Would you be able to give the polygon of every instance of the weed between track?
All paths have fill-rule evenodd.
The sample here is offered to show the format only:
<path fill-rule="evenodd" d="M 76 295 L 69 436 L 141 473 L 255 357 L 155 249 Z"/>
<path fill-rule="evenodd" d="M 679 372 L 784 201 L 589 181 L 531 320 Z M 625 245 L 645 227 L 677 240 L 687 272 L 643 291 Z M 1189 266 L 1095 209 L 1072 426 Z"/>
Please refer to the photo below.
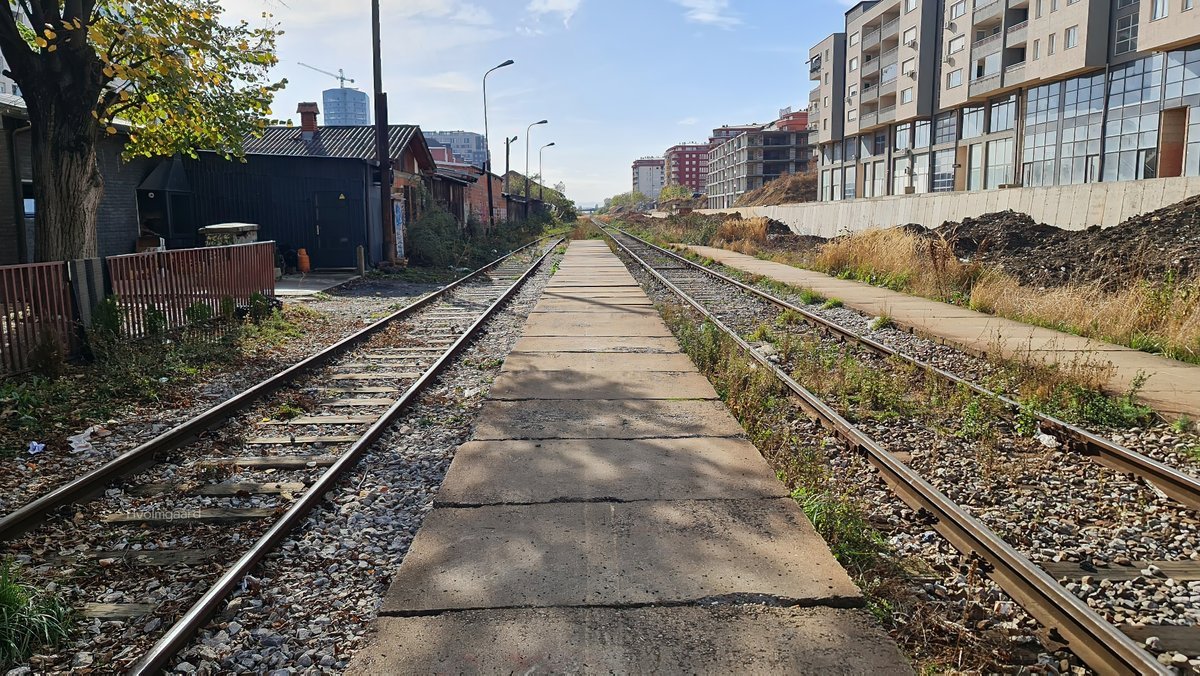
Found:
<path fill-rule="evenodd" d="M 0 561 L 0 671 L 5 671 L 25 661 L 37 650 L 54 647 L 68 636 L 72 620 L 72 613 L 68 605 L 49 594 L 37 590 L 22 581 L 14 565 L 8 561 Z"/>

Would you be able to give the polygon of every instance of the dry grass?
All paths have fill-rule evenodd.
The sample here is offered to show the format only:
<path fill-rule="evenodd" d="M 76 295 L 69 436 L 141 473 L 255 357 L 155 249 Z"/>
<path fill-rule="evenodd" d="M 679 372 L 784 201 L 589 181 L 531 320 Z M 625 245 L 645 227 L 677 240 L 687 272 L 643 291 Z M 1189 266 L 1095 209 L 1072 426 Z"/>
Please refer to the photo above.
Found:
<path fill-rule="evenodd" d="M 953 242 L 942 237 L 924 238 L 898 228 L 888 229 L 872 229 L 832 240 L 822 246 L 814 261 L 814 268 L 838 277 L 857 280 L 901 291 L 943 299 L 952 299 L 965 292 L 981 274 L 983 268 L 979 264 L 961 262 L 954 253 Z"/>
<path fill-rule="evenodd" d="M 712 245 L 748 255 L 756 255 L 768 241 L 769 219 L 762 217 L 754 217 L 746 219 L 735 216 L 724 221 L 717 229 Z"/>

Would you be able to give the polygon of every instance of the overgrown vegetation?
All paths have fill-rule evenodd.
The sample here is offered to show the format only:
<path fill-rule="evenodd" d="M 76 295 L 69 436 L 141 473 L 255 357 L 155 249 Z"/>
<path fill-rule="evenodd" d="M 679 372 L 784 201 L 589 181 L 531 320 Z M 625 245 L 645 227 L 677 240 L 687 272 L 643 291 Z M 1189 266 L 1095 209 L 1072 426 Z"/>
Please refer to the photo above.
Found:
<path fill-rule="evenodd" d="M 71 609 L 66 603 L 27 584 L 20 577 L 19 572 L 11 561 L 0 561 L 0 670 L 6 671 L 27 660 L 35 651 L 56 646 L 69 636 L 72 617 Z"/>
<path fill-rule="evenodd" d="M 66 436 L 115 415 L 123 406 L 169 401 L 186 384 L 217 368 L 226 368 L 248 357 L 267 353 L 286 342 L 304 335 L 303 325 L 323 321 L 321 314 L 304 306 L 288 306 L 278 311 L 264 298 L 251 303 L 242 319 L 230 301 L 223 310 L 186 328 L 168 331 L 158 320 L 148 321 L 149 337 L 133 340 L 121 334 L 120 312 L 113 298 L 100 304 L 87 337 L 86 361 L 70 365 L 60 358 L 51 365 L 39 364 L 33 373 L 0 381 L 0 456 L 18 454 L 32 441 L 62 447 Z M 197 308 L 187 309 L 191 316 L 209 316 Z"/>

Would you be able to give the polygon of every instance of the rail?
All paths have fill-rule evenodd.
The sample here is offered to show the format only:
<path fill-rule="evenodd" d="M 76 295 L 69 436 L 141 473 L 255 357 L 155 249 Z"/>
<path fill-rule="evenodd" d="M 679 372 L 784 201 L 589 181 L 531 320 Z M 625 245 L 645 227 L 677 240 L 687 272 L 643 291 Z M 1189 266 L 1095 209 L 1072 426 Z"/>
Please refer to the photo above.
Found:
<path fill-rule="evenodd" d="M 912 507 L 932 515 L 935 528 L 963 554 L 981 556 L 993 566 L 987 574 L 1042 624 L 1058 631 L 1073 652 L 1101 673 L 1126 674 L 1169 674 L 1168 670 L 1117 628 L 1106 621 L 1044 571 L 875 441 L 802 386 L 708 310 L 661 274 L 610 231 L 612 241 L 654 278 L 738 344 L 739 348 L 784 383 L 805 409 L 855 449 L 863 453 L 901 499 Z M 807 318 L 816 318 L 811 313 L 710 270 L 628 233 L 616 232 L 659 254 L 708 272 L 783 307 L 797 311 Z M 825 327 L 848 338 L 859 338 L 845 329 L 820 320 Z"/>

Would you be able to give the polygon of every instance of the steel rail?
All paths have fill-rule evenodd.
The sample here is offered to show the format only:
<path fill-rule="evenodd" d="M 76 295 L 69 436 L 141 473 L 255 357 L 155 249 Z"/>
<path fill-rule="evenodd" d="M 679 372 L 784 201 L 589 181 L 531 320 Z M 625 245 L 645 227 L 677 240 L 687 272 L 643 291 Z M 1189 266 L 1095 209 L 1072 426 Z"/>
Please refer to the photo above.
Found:
<path fill-rule="evenodd" d="M 851 341 L 885 357 L 895 357 L 959 386 L 967 388 L 974 393 L 1000 402 L 1014 414 L 1023 413 L 1036 419 L 1043 431 L 1051 433 L 1068 448 L 1090 457 L 1114 470 L 1143 477 L 1172 499 L 1193 509 L 1200 509 L 1200 479 L 1194 476 L 1056 417 L 1033 410 L 1010 398 L 990 390 L 943 369 L 903 353 L 870 338 L 856 333 L 806 309 L 697 263 L 625 231 L 613 229 L 664 255 L 784 309 L 798 313 L 811 325 L 844 341 Z"/>
<path fill-rule="evenodd" d="M 185 646 L 245 576 L 282 540 L 296 527 L 334 485 L 387 430 L 409 405 L 478 332 L 483 326 L 533 275 L 558 244 L 557 243 L 542 254 L 521 277 L 514 282 L 402 395 L 358 440 L 354 442 L 254 545 L 234 563 L 176 623 L 172 626 L 128 672 L 131 676 L 143 676 L 160 673 L 170 659 Z"/>
<path fill-rule="evenodd" d="M 1169 670 L 1117 628 L 1106 621 L 1039 567 L 862 431 L 797 382 L 758 351 L 705 307 L 661 274 L 628 246 L 610 233 L 612 240 L 648 273 L 731 339 L 749 356 L 776 376 L 798 399 L 804 409 L 845 441 L 851 449 L 865 455 L 901 499 L 912 508 L 931 516 L 935 529 L 963 554 L 982 558 L 988 565 L 987 574 L 1044 626 L 1056 631 L 1070 649 L 1090 666 L 1105 674 L 1170 674 Z"/>
<path fill-rule="evenodd" d="M 137 471 L 152 463 L 156 457 L 191 442 L 201 434 L 214 428 L 255 401 L 289 383 L 301 375 L 323 365 L 398 320 L 405 318 L 514 256 L 549 238 L 542 237 L 503 256 L 459 279 L 420 298 L 399 310 L 283 370 L 175 427 L 58 487 L 0 518 L 0 542 L 11 540 L 37 525 L 54 510 L 96 494 L 113 481 Z"/>

